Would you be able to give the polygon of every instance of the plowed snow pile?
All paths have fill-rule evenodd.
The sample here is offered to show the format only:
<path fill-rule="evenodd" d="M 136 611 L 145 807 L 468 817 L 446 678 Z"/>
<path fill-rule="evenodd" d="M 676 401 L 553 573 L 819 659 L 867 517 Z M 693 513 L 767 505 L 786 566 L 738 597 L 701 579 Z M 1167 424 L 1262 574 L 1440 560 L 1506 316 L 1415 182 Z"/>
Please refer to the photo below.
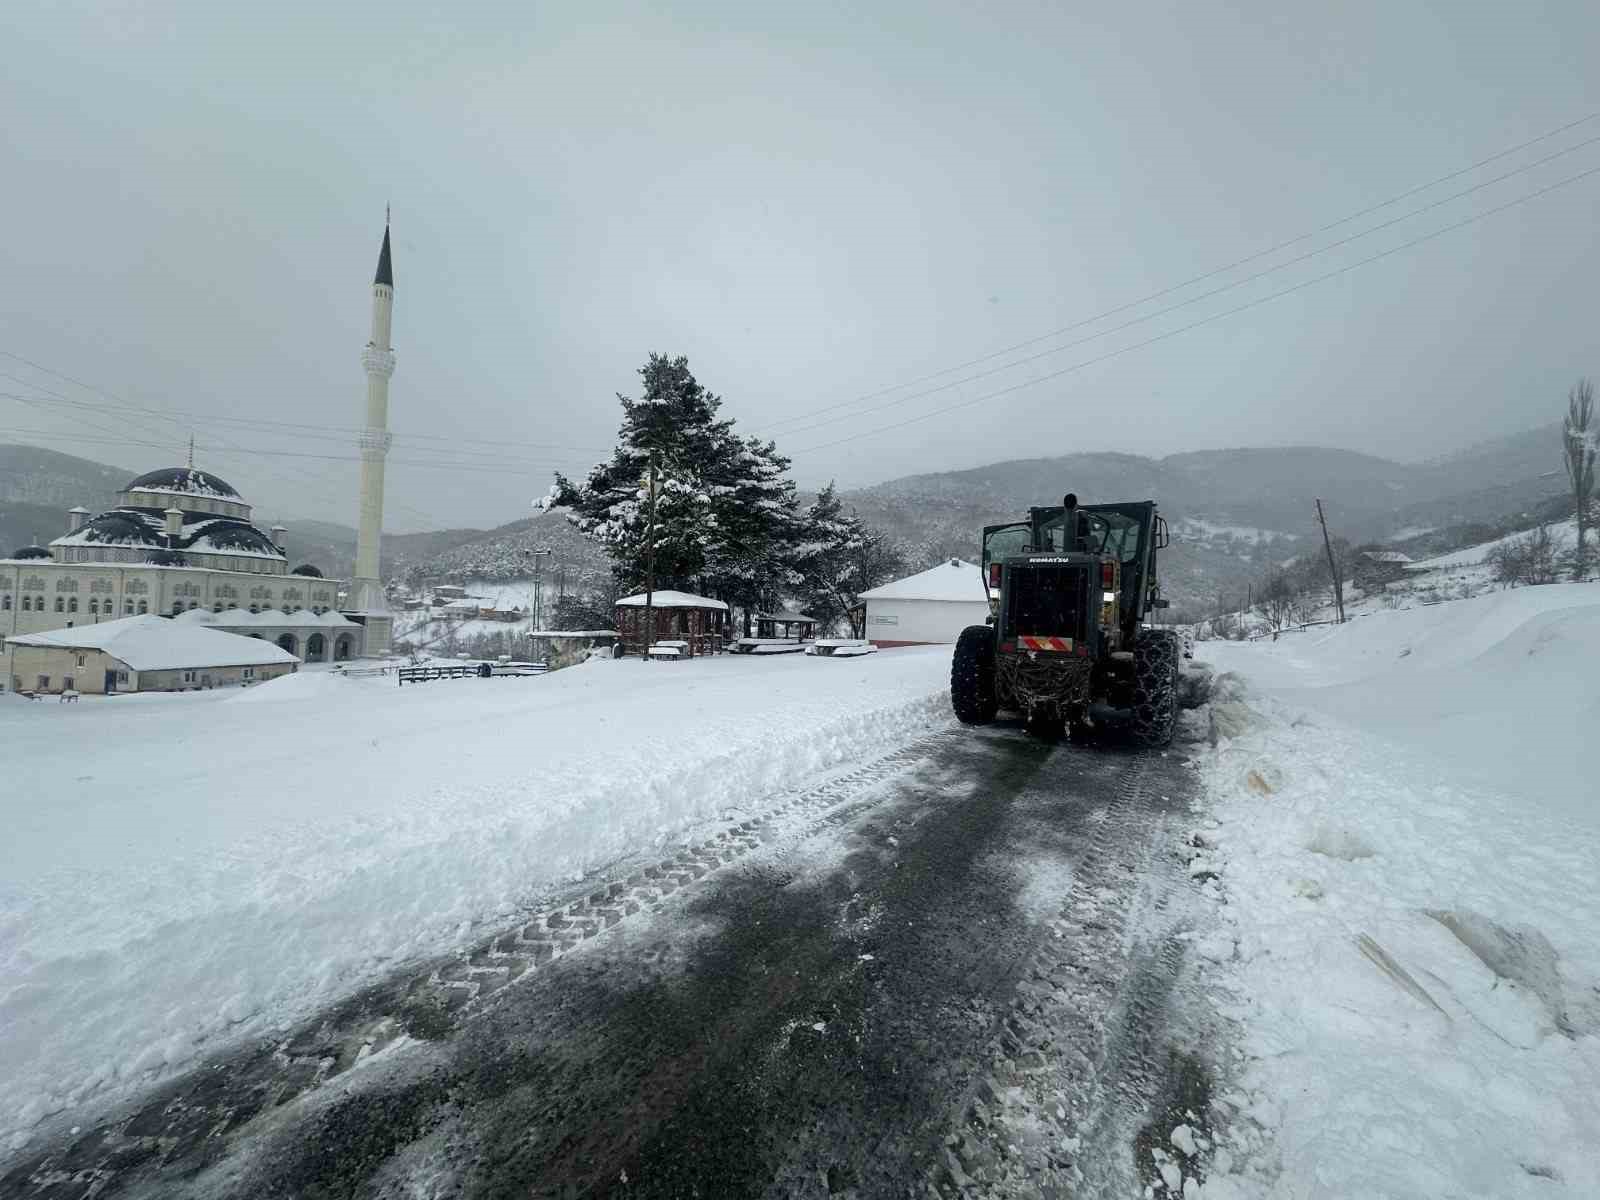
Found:
<path fill-rule="evenodd" d="M 1224 974 L 1244 1051 L 1231 1131 L 1202 1194 L 1207 1197 L 1592 1197 L 1600 1191 L 1600 763 L 1600 584 L 1526 589 L 1370 618 L 1272 643 L 1201 645 L 1201 655 L 1242 683 L 1248 719 L 1220 738 L 1207 767 L 1217 826 L 1203 831 L 1233 946 Z"/>
<path fill-rule="evenodd" d="M 96 1097 L 107 1098 L 183 1066 L 227 1041 L 268 1032 L 365 983 L 405 958 L 443 953 L 469 936 L 472 924 L 508 916 L 534 895 L 589 868 L 667 840 L 699 821 L 752 805 L 820 770 L 884 752 L 948 719 L 948 647 L 896 650 L 856 660 L 728 657 L 667 664 L 601 660 L 539 678 L 441 681 L 399 688 L 393 681 L 308 672 L 240 691 L 0 706 L 7 781 L 0 803 L 0 1145 L 21 1146 L 39 1119 Z"/>

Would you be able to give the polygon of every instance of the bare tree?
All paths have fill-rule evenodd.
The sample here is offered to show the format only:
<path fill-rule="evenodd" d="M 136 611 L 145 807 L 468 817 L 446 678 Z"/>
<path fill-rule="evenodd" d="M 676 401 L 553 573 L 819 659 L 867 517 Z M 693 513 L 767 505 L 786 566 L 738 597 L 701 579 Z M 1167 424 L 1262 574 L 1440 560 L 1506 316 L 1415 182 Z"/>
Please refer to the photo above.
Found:
<path fill-rule="evenodd" d="M 1598 437 L 1592 426 L 1594 391 L 1591 380 L 1583 378 L 1569 391 L 1569 411 L 1564 425 L 1563 438 L 1564 460 L 1576 507 L 1577 539 L 1574 561 L 1574 580 L 1581 581 L 1586 578 L 1587 555 L 1585 538 L 1588 510 L 1594 487 L 1594 472 Z"/>
<path fill-rule="evenodd" d="M 1263 584 L 1260 592 L 1262 606 L 1273 632 L 1277 633 L 1296 621 L 1299 614 L 1299 606 L 1295 589 L 1286 575 L 1279 571 L 1269 576 Z"/>
<path fill-rule="evenodd" d="M 1490 551 L 1485 560 L 1492 570 L 1496 581 L 1508 586 L 1552 584 L 1558 581 L 1561 561 L 1560 545 L 1546 524 L 1541 524 L 1527 534 L 1500 542 Z"/>

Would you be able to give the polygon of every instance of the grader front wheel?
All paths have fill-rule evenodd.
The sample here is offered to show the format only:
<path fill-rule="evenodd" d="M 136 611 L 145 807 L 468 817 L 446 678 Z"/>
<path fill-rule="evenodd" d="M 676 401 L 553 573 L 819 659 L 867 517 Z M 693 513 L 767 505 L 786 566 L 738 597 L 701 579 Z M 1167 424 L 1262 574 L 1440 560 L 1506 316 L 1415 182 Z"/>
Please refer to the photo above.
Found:
<path fill-rule="evenodd" d="M 986 724 L 994 719 L 998 706 L 995 678 L 995 641 L 993 628 L 986 625 L 968 627 L 961 633 L 954 651 L 951 672 L 951 699 L 955 714 L 962 723 L 972 725 Z"/>

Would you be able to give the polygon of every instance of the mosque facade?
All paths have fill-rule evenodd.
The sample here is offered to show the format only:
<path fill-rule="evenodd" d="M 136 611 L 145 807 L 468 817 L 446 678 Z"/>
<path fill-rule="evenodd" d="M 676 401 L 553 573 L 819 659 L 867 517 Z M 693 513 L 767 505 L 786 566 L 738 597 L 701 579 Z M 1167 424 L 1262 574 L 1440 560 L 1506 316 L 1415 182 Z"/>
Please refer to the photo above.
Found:
<path fill-rule="evenodd" d="M 252 522 L 252 506 L 225 479 L 192 465 L 159 469 L 130 480 L 119 493 L 117 506 L 96 515 L 80 505 L 67 513 L 67 531 L 44 547 L 31 545 L 0 561 L 0 640 L 151 613 L 271 642 L 306 662 L 331 662 L 389 653 L 393 621 L 377 571 L 383 507 L 383 468 L 388 449 L 387 386 L 395 364 L 389 336 L 393 289 L 390 237 L 386 226 L 372 290 L 372 336 L 362 356 L 368 379 L 366 422 L 359 441 L 362 465 L 358 517 L 357 579 L 352 583 L 322 577 L 314 567 L 290 568 L 284 526 L 264 530 Z M 0 643 L 7 681 L 12 680 L 11 653 Z"/>

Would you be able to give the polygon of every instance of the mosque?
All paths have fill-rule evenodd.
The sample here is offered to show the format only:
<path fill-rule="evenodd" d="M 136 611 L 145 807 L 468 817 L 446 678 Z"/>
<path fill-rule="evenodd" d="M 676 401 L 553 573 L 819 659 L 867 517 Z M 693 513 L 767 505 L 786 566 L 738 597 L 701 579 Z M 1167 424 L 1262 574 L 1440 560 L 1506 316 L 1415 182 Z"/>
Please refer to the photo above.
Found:
<path fill-rule="evenodd" d="M 351 583 L 324 578 L 314 566 L 289 567 L 286 528 L 262 529 L 252 522 L 252 507 L 229 482 L 191 463 L 142 474 L 122 487 L 116 507 L 94 516 L 81 505 L 67 512 L 67 531 L 44 547 L 30 546 L 0 560 L 0 640 L 151 614 L 271 642 L 306 662 L 339 661 L 389 653 L 393 621 L 379 576 L 385 459 L 391 442 L 387 427 L 388 383 L 396 361 L 389 341 L 394 287 L 389 230 L 386 225 L 372 291 L 372 334 L 362 356 L 368 382 L 364 429 L 360 436 L 361 476 L 356 577 Z"/>

